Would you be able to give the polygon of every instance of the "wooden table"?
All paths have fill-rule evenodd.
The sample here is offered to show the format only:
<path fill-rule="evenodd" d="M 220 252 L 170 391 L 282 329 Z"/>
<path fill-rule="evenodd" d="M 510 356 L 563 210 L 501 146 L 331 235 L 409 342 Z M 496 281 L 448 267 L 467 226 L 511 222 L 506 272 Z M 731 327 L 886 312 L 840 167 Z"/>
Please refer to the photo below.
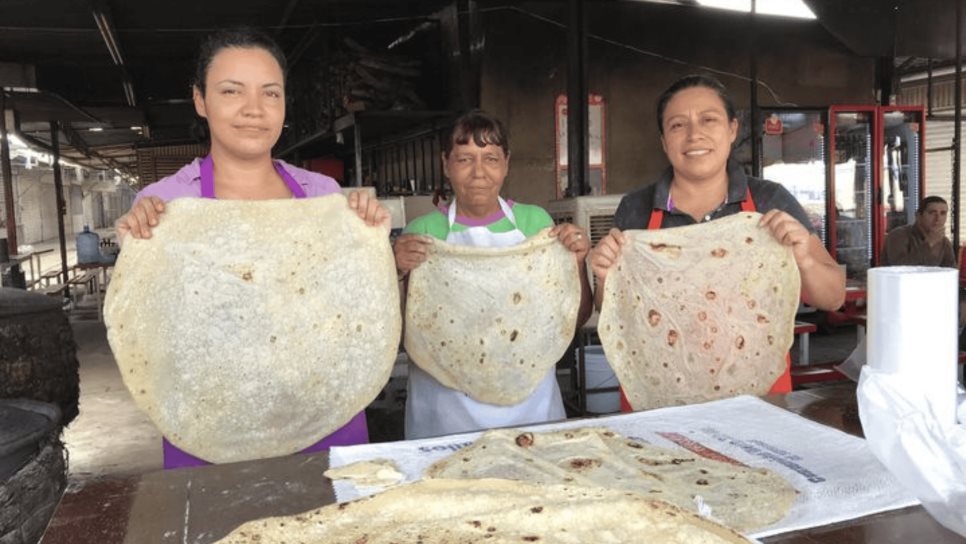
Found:
<path fill-rule="evenodd" d="M 202 544 L 216 541 L 244 521 L 268 516 L 293 514 L 333 503 L 334 495 L 331 485 L 321 474 L 327 467 L 327 454 L 321 453 L 215 466 L 154 472 L 141 476 L 96 481 L 70 488 L 61 500 L 41 544 L 181 543 Z M 802 544 L 825 543 L 847 544 L 870 543 L 885 544 L 928 543 L 932 544 L 965 543 L 965 539 L 940 526 L 919 506 L 869 516 L 846 522 L 765 538 L 762 542 Z M 844 384 L 766 397 L 769 402 L 821 423 L 861 436 L 861 430 L 856 405 L 854 384 Z"/>

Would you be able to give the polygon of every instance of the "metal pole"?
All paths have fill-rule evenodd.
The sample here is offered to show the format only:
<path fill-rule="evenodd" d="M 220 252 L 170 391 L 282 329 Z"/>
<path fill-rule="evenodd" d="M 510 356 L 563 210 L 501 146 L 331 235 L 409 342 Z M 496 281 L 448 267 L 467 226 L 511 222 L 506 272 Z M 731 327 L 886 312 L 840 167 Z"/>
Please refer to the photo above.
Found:
<path fill-rule="evenodd" d="M 56 197 L 58 232 L 59 236 L 62 270 L 62 282 L 66 283 L 68 280 L 68 274 L 64 217 L 66 214 L 66 202 L 64 196 L 62 173 L 60 164 L 59 131 L 59 123 L 56 121 L 50 121 L 51 146 L 52 148 L 54 177 Z M 69 297 L 69 292 L 65 294 Z"/>
<path fill-rule="evenodd" d="M 953 173 L 951 203 L 953 223 L 952 228 L 953 246 L 958 249 L 960 245 L 960 230 L 961 218 L 960 214 L 961 156 L 962 87 L 962 53 L 961 49 L 962 19 L 962 0 L 954 0 L 956 17 L 956 49 L 954 94 L 955 98 L 954 127 Z"/>
<path fill-rule="evenodd" d="M 355 115 L 353 127 L 354 135 L 354 151 L 355 175 L 354 186 L 358 187 L 362 187 L 362 148 L 360 119 Z"/>
<path fill-rule="evenodd" d="M 749 41 L 750 63 L 750 130 L 752 159 L 752 176 L 762 177 L 762 164 L 761 151 L 762 143 L 759 138 L 759 132 L 761 125 L 758 97 L 757 27 L 756 6 L 756 0 L 751 0 Z"/>
<path fill-rule="evenodd" d="M 588 144 L 588 103 L 586 61 L 587 43 L 586 34 L 585 5 L 584 0 L 569 0 L 568 65 L 567 136 L 568 140 L 568 184 L 566 195 L 570 197 L 587 194 L 588 160 L 587 150 Z"/>
<path fill-rule="evenodd" d="M 16 220 L 11 162 L 9 144 L 6 122 L 5 93 L 0 88 L 0 161 L 2 168 L 7 240 L 10 254 L 18 254 L 17 225 Z M 31 279 L 35 281 L 36 277 Z"/>

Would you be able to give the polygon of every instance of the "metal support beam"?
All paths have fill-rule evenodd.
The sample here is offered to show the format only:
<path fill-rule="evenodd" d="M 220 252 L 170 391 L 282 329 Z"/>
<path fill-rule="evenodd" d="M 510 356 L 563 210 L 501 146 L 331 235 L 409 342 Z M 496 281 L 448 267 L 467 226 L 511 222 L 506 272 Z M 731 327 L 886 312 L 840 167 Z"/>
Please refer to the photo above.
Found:
<path fill-rule="evenodd" d="M 274 33 L 276 37 L 280 36 L 285 29 L 291 16 L 298 4 L 300 0 L 289 0 L 282 13 L 282 15 Z"/>
<path fill-rule="evenodd" d="M 757 45 L 757 0 L 751 0 L 751 9 L 749 15 L 749 24 L 750 28 L 749 35 L 750 69 L 750 121 L 749 131 L 751 139 L 752 167 L 752 176 L 763 177 L 761 152 L 762 146 L 760 135 L 762 122 L 760 118 L 760 111 L 758 97 L 758 68 Z"/>
<path fill-rule="evenodd" d="M 54 175 L 55 188 L 57 212 L 57 221 L 60 246 L 62 281 L 66 283 L 68 279 L 68 272 L 66 246 L 66 240 L 64 220 L 66 213 L 66 200 L 65 200 L 60 159 L 59 124 L 57 121 L 49 121 L 53 162 L 52 166 Z"/>
<path fill-rule="evenodd" d="M 0 88 L 0 166 L 2 170 L 6 225 L 6 236 L 10 254 L 18 254 L 17 224 L 16 220 L 12 173 L 9 143 L 9 134 L 7 130 L 6 119 L 5 97 L 4 92 Z"/>
<path fill-rule="evenodd" d="M 353 185 L 357 187 L 361 187 L 363 178 L 362 171 L 362 143 L 361 120 L 356 118 L 355 123 L 353 125 L 354 137 L 353 141 L 354 149 L 355 175 L 354 178 Z"/>
<path fill-rule="evenodd" d="M 457 13 L 458 45 L 459 49 L 460 89 L 462 109 L 466 110 L 478 108 L 480 104 L 480 68 L 479 17 L 477 4 L 476 0 L 456 0 Z"/>
<path fill-rule="evenodd" d="M 963 0 L 952 0 L 955 2 L 956 28 L 955 36 L 956 46 L 954 96 L 955 109 L 954 114 L 954 129 L 953 172 L 951 201 L 953 225 L 952 224 L 953 246 L 958 250 L 960 242 L 961 208 L 960 203 L 961 189 L 961 144 L 962 100 L 962 6 Z"/>
<path fill-rule="evenodd" d="M 108 5 L 104 0 L 91 0 L 92 15 L 113 62 L 118 68 L 126 103 L 131 107 L 135 107 L 137 103 L 132 81 L 125 62 L 124 57 L 113 24 Z"/>
<path fill-rule="evenodd" d="M 568 180 L 566 196 L 571 197 L 587 194 L 589 170 L 588 165 L 588 93 L 586 63 L 587 49 L 587 39 L 585 9 L 585 0 L 569 0 L 568 53 L 567 138 Z"/>

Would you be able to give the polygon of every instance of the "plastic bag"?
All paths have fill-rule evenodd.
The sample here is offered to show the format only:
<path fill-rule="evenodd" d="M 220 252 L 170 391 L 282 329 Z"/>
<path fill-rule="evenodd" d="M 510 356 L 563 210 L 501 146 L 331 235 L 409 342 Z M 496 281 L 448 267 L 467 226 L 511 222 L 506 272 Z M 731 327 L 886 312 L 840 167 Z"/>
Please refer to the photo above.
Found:
<path fill-rule="evenodd" d="M 856 347 L 842 363 L 834 366 L 835 369 L 853 381 L 859 382 L 860 374 L 867 361 L 867 340 L 868 336 L 866 334 L 858 343 Z"/>
<path fill-rule="evenodd" d="M 895 375 L 866 366 L 861 371 L 858 389 L 859 414 L 866 439 L 871 450 L 880 461 L 906 488 L 917 496 L 926 510 L 944 526 L 966 537 L 966 424 L 966 397 L 960 388 L 958 411 L 959 424 L 940 424 L 935 416 L 930 398 L 904 383 Z"/>

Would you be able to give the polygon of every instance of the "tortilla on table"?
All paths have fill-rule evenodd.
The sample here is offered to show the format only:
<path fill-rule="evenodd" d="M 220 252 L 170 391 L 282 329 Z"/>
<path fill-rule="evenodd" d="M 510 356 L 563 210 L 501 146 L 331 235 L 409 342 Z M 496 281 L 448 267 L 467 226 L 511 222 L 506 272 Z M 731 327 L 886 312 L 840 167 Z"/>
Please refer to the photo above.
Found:
<path fill-rule="evenodd" d="M 306 448 L 344 425 L 374 398 L 388 380 L 398 348 L 401 324 L 394 260 L 385 229 L 365 225 L 339 194 L 302 200 L 241 201 L 181 198 L 167 203 L 165 213 L 149 239 L 127 239 L 123 247 L 105 301 L 106 334 L 126 385 L 136 402 L 174 445 L 209 462 L 222 463 L 290 454 Z"/>
<path fill-rule="evenodd" d="M 787 368 L 786 355 L 792 344 L 795 315 L 799 306 L 800 274 L 790 248 L 781 245 L 766 229 L 758 226 L 761 214 L 744 212 L 706 223 L 670 229 L 623 232 L 626 240 L 617 263 L 608 272 L 598 329 L 606 356 L 634 410 L 704 402 L 743 394 L 764 395 Z"/>
<path fill-rule="evenodd" d="M 748 540 L 727 528 L 663 502 L 628 492 L 576 486 L 546 486 L 503 480 L 429 480 L 396 487 L 373 496 L 342 504 L 335 504 L 299 515 L 270 518 L 245 523 L 220 540 L 218 544 L 345 543 L 385 544 L 396 543 L 448 544 L 457 543 L 518 543 L 537 542 L 547 544 L 658 542 L 666 544 L 749 544 Z"/>
<path fill-rule="evenodd" d="M 779 475 L 767 469 L 750 467 L 701 457 L 685 450 L 670 450 L 627 438 L 607 428 L 580 428 L 550 432 L 525 432 L 513 429 L 487 431 L 473 444 L 430 466 L 423 476 L 427 478 L 461 479 L 500 478 L 544 484 L 580 485 L 632 492 L 671 503 L 686 510 L 698 512 L 695 496 L 700 497 L 714 519 L 739 531 L 751 531 L 773 524 L 785 516 L 798 496 L 796 490 Z"/>
<path fill-rule="evenodd" d="M 388 459 L 373 459 L 353 463 L 326 470 L 322 475 L 332 480 L 351 480 L 355 485 L 364 486 L 384 487 L 396 484 L 403 480 L 405 476 L 394 462 Z"/>
<path fill-rule="evenodd" d="M 409 358 L 445 386 L 459 390 L 478 401 L 499 405 L 517 405 L 530 395 L 565 352 L 574 335 L 581 293 L 577 264 L 574 255 L 545 229 L 519 245 L 505 248 L 482 248 L 454 245 L 434 240 L 430 246 L 427 260 L 410 274 L 406 307 L 405 345 Z"/>

